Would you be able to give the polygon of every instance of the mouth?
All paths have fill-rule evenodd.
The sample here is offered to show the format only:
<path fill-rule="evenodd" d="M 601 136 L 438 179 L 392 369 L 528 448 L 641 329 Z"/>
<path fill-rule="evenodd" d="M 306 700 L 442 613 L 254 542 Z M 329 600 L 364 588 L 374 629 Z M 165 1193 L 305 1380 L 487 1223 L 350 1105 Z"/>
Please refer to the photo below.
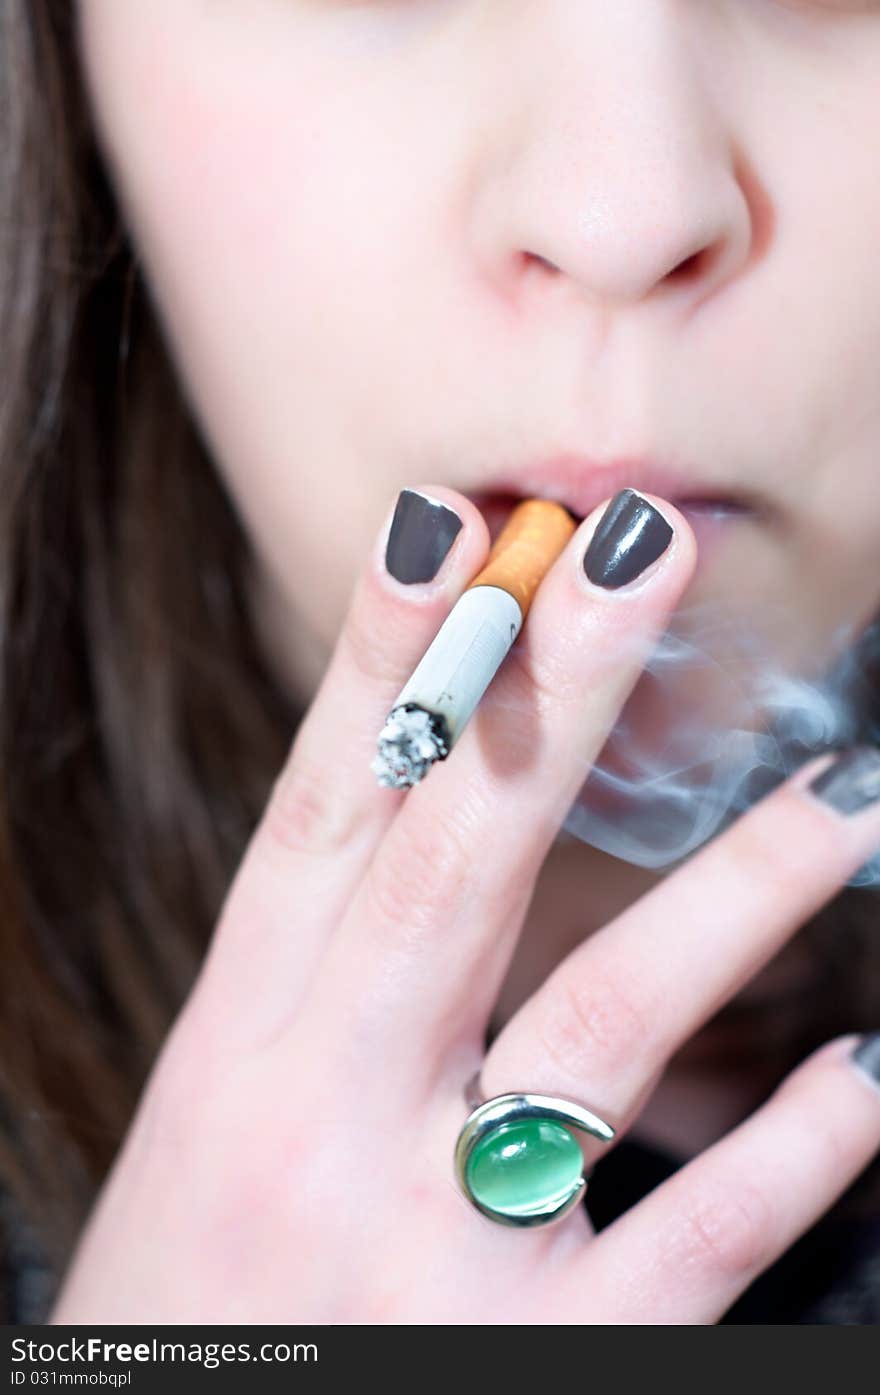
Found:
<path fill-rule="evenodd" d="M 485 489 L 466 494 L 484 516 L 492 543 L 496 539 L 514 507 L 526 497 L 548 498 L 562 504 L 579 524 L 600 503 L 626 487 L 650 493 L 675 505 L 688 519 L 701 545 L 730 532 L 732 526 L 741 522 L 766 520 L 769 510 L 765 500 L 739 489 L 734 492 L 714 485 L 698 484 L 665 470 L 630 461 L 597 470 L 595 466 L 568 460 L 558 464 L 493 482 Z"/>

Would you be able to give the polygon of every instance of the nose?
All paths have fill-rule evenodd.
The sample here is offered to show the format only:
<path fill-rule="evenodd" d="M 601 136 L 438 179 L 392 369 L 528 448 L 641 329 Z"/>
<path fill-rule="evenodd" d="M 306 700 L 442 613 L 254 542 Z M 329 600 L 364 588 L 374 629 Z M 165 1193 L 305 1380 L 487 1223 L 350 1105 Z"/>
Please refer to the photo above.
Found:
<path fill-rule="evenodd" d="M 610 4 L 568 0 L 543 0 L 509 15 L 503 51 L 494 57 L 506 66 L 506 81 L 489 125 L 482 181 L 476 201 L 476 234 L 483 267 L 509 297 L 524 293 L 526 282 L 550 280 L 607 311 L 662 298 L 684 315 L 724 283 L 747 257 L 754 240 L 753 215 L 740 169 L 735 136 L 718 104 L 718 71 L 736 58 L 729 37 L 703 6 L 683 7 L 671 0 L 616 0 Z"/>

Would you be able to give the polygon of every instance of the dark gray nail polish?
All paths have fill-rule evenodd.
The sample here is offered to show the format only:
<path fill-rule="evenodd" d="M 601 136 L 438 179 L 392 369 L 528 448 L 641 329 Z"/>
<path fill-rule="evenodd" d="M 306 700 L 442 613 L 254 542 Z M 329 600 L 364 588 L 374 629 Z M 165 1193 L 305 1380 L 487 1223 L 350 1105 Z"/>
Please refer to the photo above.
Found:
<path fill-rule="evenodd" d="M 409 584 L 431 581 L 437 574 L 463 524 L 461 518 L 454 510 L 415 491 L 404 488 L 399 495 L 386 546 L 385 563 L 388 572 L 398 581 Z"/>
<path fill-rule="evenodd" d="M 880 799 L 880 750 L 871 746 L 858 746 L 841 753 L 835 761 L 809 785 L 811 791 L 842 814 L 852 814 Z"/>
<path fill-rule="evenodd" d="M 875 1031 L 865 1036 L 857 1045 L 852 1055 L 853 1062 L 872 1079 L 874 1083 L 880 1084 L 880 1031 Z"/>
<path fill-rule="evenodd" d="M 608 589 L 618 589 L 637 577 L 666 550 L 673 537 L 673 530 L 660 512 L 632 489 L 624 489 L 611 500 L 595 531 L 582 562 L 590 582 Z"/>

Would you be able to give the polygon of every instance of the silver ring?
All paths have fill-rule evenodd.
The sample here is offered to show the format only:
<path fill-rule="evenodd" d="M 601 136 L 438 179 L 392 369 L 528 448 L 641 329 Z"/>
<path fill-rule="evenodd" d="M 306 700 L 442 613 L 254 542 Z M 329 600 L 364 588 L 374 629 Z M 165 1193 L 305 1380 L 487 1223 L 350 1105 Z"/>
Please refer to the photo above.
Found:
<path fill-rule="evenodd" d="M 458 1135 L 455 1150 L 455 1173 L 462 1193 L 478 1211 L 498 1223 L 520 1227 L 543 1226 L 563 1218 L 583 1199 L 588 1179 L 580 1146 L 571 1129 L 609 1144 L 616 1131 L 593 1112 L 574 1102 L 542 1094 L 506 1094 L 482 1100 L 477 1072 L 468 1083 L 464 1094 L 471 1109 Z"/>

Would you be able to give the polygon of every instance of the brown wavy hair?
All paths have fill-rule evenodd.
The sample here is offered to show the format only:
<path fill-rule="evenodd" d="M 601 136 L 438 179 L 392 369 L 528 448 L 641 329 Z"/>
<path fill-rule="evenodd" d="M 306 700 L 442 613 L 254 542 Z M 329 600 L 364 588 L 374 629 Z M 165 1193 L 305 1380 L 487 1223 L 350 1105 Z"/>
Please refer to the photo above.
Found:
<path fill-rule="evenodd" d="M 98 152 L 76 57 L 75 6 L 68 0 L 1 0 L 0 31 L 0 618 L 0 1182 L 38 1229 L 55 1266 L 62 1266 L 125 1131 L 148 1070 L 195 976 L 226 890 L 292 738 L 299 715 L 273 681 L 255 641 L 246 601 L 251 556 L 247 537 L 190 418 Z"/>
<path fill-rule="evenodd" d="M 99 152 L 77 58 L 73 0 L 0 0 L 0 693 L 0 1187 L 37 1230 L 50 1262 L 60 1274 L 130 1121 L 147 1072 L 195 977 L 223 899 L 300 719 L 255 641 L 247 601 L 252 556 L 248 539 L 191 417 Z M 723 1015 L 761 1061 L 773 1060 L 780 1075 L 813 1046 L 838 1031 L 872 1029 L 880 1023 L 880 959 L 874 894 L 847 890 L 805 930 L 814 949 L 815 977 L 794 1003 L 728 1008 Z"/>

